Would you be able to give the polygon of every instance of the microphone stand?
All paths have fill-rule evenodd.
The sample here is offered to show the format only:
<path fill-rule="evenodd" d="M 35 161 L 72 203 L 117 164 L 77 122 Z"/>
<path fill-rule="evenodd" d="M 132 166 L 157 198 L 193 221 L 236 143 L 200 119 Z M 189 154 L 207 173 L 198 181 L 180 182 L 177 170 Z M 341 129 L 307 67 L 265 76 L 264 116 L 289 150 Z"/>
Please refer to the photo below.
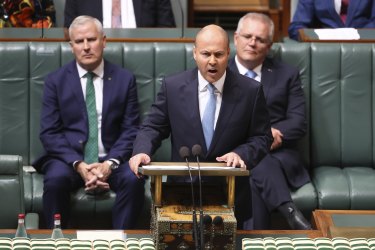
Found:
<path fill-rule="evenodd" d="M 200 250 L 198 235 L 197 228 L 198 230 L 197 220 L 194 191 L 192 175 L 191 174 L 191 170 L 188 159 L 189 154 L 189 149 L 186 147 L 181 147 L 180 150 L 180 156 L 185 159 L 187 165 L 190 178 L 191 191 L 192 199 L 192 203 L 193 209 L 192 213 L 193 227 L 193 239 L 195 243 L 195 248 L 196 250 Z"/>
<path fill-rule="evenodd" d="M 192 198 L 193 211 L 192 214 L 193 224 L 194 230 L 195 246 L 197 250 L 200 250 L 199 244 L 198 231 L 197 216 L 196 211 L 194 191 L 193 186 L 193 182 L 190 167 L 187 158 L 186 159 L 186 160 L 189 172 L 191 188 Z"/>
<path fill-rule="evenodd" d="M 202 196 L 202 186 L 200 165 L 199 156 L 201 153 L 201 146 L 199 145 L 194 145 L 192 149 L 192 152 L 195 157 L 196 155 L 196 159 L 198 166 L 198 171 L 199 189 L 199 209 L 200 207 L 199 215 L 200 221 L 199 225 L 200 229 L 200 244 L 203 248 L 204 246 L 204 236 L 203 217 Z"/>

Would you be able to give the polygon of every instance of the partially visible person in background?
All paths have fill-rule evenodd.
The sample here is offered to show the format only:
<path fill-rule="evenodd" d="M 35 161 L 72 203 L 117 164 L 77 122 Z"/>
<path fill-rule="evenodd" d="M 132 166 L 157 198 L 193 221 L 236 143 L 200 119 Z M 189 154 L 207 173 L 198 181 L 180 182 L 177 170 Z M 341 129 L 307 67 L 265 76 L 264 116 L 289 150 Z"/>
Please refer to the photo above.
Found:
<path fill-rule="evenodd" d="M 149 27 L 175 27 L 175 21 L 170 0 L 66 0 L 64 12 L 64 26 L 66 31 L 74 18 L 80 15 L 89 15 L 94 17 L 103 23 L 103 28 L 126 28 Z M 65 37 L 68 38 L 68 33 L 65 32 Z"/>
<path fill-rule="evenodd" d="M 13 27 L 20 27 L 39 28 L 43 27 L 48 28 L 55 26 L 55 9 L 54 5 L 53 0 L 46 0 L 42 1 L 36 0 L 0 0 L 0 28 Z"/>
<path fill-rule="evenodd" d="M 375 0 L 303 0 L 299 0 L 292 22 L 291 22 L 288 30 L 290 39 L 298 40 L 298 30 L 305 28 L 343 28 L 347 27 L 358 28 L 375 28 Z"/>

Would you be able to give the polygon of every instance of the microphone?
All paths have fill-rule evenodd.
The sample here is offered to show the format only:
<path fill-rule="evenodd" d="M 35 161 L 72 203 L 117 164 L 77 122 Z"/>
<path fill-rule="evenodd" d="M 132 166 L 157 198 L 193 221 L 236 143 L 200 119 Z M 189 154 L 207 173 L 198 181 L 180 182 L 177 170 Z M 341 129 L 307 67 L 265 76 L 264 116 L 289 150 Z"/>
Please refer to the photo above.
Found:
<path fill-rule="evenodd" d="M 184 38 L 185 27 L 184 26 L 184 13 L 182 5 L 181 0 L 176 1 L 178 2 L 178 4 L 181 14 L 181 38 Z"/>
<path fill-rule="evenodd" d="M 215 216 L 213 220 L 212 221 L 212 228 L 210 242 L 210 243 L 213 248 L 213 244 L 215 235 L 215 229 L 216 227 L 220 227 L 223 223 L 224 220 L 223 219 L 221 216 Z"/>
<path fill-rule="evenodd" d="M 193 229 L 193 235 L 195 243 L 195 246 L 196 250 L 200 250 L 199 243 L 198 234 L 197 229 L 198 229 L 196 212 L 195 201 L 194 191 L 193 184 L 193 180 L 192 178 L 191 171 L 189 163 L 188 158 L 190 155 L 190 151 L 188 147 L 184 146 L 182 146 L 179 151 L 180 157 L 184 159 L 186 161 L 186 165 L 187 165 L 190 178 L 191 189 L 192 201 L 192 205 L 193 209 L 192 213 Z"/>
<path fill-rule="evenodd" d="M 204 225 L 206 226 L 211 224 L 212 222 L 212 217 L 211 216 L 206 214 L 205 216 L 204 214 L 203 221 Z"/>
<path fill-rule="evenodd" d="M 200 145 L 196 144 L 192 146 L 192 153 L 195 158 L 196 156 L 196 160 L 198 165 L 198 172 L 199 190 L 199 210 L 200 216 L 199 214 L 200 222 L 200 234 L 201 246 L 204 246 L 204 235 L 203 220 L 203 216 L 202 197 L 202 183 L 201 178 L 200 163 L 199 158 L 202 152 L 202 149 Z"/>
<path fill-rule="evenodd" d="M 222 225 L 224 220 L 223 219 L 221 216 L 215 216 L 212 222 L 214 225 L 215 226 L 220 226 Z"/>
<path fill-rule="evenodd" d="M 211 216 L 206 214 L 207 215 L 204 215 L 203 219 L 204 229 L 207 228 L 207 227 L 212 225 L 212 218 Z M 212 249 L 212 246 L 210 241 L 207 241 L 207 245 L 203 240 L 202 247 L 204 249 Z"/>

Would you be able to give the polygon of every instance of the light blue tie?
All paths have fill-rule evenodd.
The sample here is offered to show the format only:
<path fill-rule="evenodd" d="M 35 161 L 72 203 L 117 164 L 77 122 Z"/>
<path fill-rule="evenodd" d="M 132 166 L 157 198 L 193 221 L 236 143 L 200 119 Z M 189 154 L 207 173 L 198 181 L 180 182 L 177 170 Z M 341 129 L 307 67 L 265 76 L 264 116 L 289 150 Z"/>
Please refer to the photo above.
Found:
<path fill-rule="evenodd" d="M 246 76 L 250 78 L 255 79 L 255 77 L 258 75 L 252 70 L 248 70 L 245 74 Z"/>
<path fill-rule="evenodd" d="M 95 74 L 91 72 L 87 72 L 84 77 L 88 78 L 87 79 L 86 88 L 86 104 L 88 116 L 89 129 L 88 134 L 88 139 L 85 146 L 85 150 L 84 161 L 89 164 L 93 163 L 98 162 L 98 124 L 96 106 L 95 89 L 93 83 L 93 79 Z"/>
<path fill-rule="evenodd" d="M 216 100 L 215 89 L 216 89 L 210 82 L 207 86 L 207 90 L 209 91 L 209 97 L 204 113 L 202 121 L 203 130 L 207 149 L 208 150 L 210 146 L 214 132 L 215 115 L 216 105 Z"/>

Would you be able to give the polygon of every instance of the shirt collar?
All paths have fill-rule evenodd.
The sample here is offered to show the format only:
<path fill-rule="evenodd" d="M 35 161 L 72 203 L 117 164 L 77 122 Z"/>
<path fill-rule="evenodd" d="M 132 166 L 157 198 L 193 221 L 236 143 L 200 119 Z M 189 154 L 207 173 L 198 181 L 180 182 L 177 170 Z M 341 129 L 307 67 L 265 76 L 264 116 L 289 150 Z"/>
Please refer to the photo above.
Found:
<path fill-rule="evenodd" d="M 248 69 L 241 64 L 238 59 L 238 57 L 236 54 L 235 59 L 236 65 L 240 74 L 245 75 L 249 69 Z M 259 65 L 253 69 L 252 69 L 258 76 L 262 76 L 261 75 L 262 64 Z"/>
<path fill-rule="evenodd" d="M 199 87 L 198 85 L 199 92 L 206 91 L 207 87 L 208 81 L 204 79 L 200 71 L 198 69 L 198 79 Z M 226 70 L 223 75 L 217 82 L 213 82 L 212 84 L 214 85 L 218 92 L 220 92 L 222 95 L 224 84 L 224 83 L 226 76 Z"/>
<path fill-rule="evenodd" d="M 103 78 L 104 74 L 104 60 L 102 60 L 100 64 L 97 68 L 92 71 L 97 76 L 101 78 Z M 76 63 L 78 71 L 79 77 L 82 78 L 88 71 L 83 68 L 77 63 Z"/>

